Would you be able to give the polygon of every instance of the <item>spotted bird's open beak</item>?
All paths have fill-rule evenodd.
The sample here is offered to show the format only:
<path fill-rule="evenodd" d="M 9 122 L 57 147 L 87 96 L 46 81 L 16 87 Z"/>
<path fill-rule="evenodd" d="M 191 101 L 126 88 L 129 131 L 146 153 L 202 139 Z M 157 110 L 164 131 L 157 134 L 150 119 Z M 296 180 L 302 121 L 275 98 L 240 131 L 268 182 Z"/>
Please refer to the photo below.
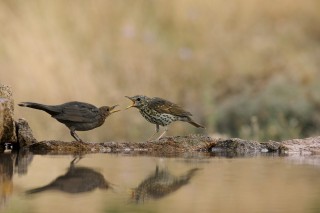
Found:
<path fill-rule="evenodd" d="M 120 111 L 122 110 L 116 109 L 118 110 L 113 110 L 119 105 L 115 105 L 111 107 L 110 108 L 110 114 L 113 113 Z"/>
<path fill-rule="evenodd" d="M 128 109 L 135 106 L 135 102 L 134 99 L 128 96 L 124 96 L 127 98 L 131 100 L 132 101 L 132 105 L 131 105 L 125 108 Z"/>

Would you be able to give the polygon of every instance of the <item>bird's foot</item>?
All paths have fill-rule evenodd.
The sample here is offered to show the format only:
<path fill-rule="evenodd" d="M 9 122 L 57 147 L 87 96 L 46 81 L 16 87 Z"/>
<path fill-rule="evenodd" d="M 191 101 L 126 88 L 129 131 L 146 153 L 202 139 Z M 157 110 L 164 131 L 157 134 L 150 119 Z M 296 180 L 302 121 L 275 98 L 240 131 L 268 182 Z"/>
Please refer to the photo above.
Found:
<path fill-rule="evenodd" d="M 86 144 L 88 143 L 82 140 L 78 140 L 80 141 L 76 141 L 80 144 Z"/>
<path fill-rule="evenodd" d="M 155 133 L 150 137 L 147 139 L 147 142 L 151 142 L 155 140 L 153 139 L 157 132 Z"/>
<path fill-rule="evenodd" d="M 168 130 L 166 129 L 157 139 L 157 141 L 161 141 L 159 140 L 162 139 L 162 138 L 166 133 Z"/>

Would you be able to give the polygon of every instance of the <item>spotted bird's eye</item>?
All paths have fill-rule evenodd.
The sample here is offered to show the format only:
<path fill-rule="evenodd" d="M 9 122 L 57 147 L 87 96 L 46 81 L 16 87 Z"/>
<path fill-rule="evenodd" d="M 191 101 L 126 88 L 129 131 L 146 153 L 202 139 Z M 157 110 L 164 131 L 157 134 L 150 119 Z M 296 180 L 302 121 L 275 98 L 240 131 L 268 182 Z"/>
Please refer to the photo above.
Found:
<path fill-rule="evenodd" d="M 138 98 L 137 97 L 137 101 L 140 101 L 142 99 Z"/>

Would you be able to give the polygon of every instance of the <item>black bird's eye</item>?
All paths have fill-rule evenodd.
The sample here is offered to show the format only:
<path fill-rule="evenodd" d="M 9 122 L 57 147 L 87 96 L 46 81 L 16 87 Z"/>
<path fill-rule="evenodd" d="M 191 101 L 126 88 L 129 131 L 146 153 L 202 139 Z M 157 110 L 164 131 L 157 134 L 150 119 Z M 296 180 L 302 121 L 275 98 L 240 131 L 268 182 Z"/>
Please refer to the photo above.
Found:
<path fill-rule="evenodd" d="M 109 108 L 107 108 L 107 111 L 109 111 Z"/>
<path fill-rule="evenodd" d="M 137 97 L 137 101 L 140 101 L 142 99 L 138 98 Z"/>

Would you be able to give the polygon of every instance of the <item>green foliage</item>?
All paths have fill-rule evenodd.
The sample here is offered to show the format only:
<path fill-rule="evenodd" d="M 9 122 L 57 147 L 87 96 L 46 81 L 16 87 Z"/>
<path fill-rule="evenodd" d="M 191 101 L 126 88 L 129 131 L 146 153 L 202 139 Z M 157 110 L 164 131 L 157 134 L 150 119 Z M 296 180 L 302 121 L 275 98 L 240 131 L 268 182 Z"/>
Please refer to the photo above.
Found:
<path fill-rule="evenodd" d="M 320 124 L 319 120 L 320 114 L 320 110 L 317 102 L 310 97 L 310 91 L 298 84 L 290 81 L 284 75 L 275 76 L 262 88 L 258 90 L 253 88 L 236 95 L 227 97 L 218 107 L 216 121 L 218 130 L 237 137 L 244 138 L 250 138 L 258 140 L 278 140 L 292 138 L 307 137 L 319 132 Z"/>

